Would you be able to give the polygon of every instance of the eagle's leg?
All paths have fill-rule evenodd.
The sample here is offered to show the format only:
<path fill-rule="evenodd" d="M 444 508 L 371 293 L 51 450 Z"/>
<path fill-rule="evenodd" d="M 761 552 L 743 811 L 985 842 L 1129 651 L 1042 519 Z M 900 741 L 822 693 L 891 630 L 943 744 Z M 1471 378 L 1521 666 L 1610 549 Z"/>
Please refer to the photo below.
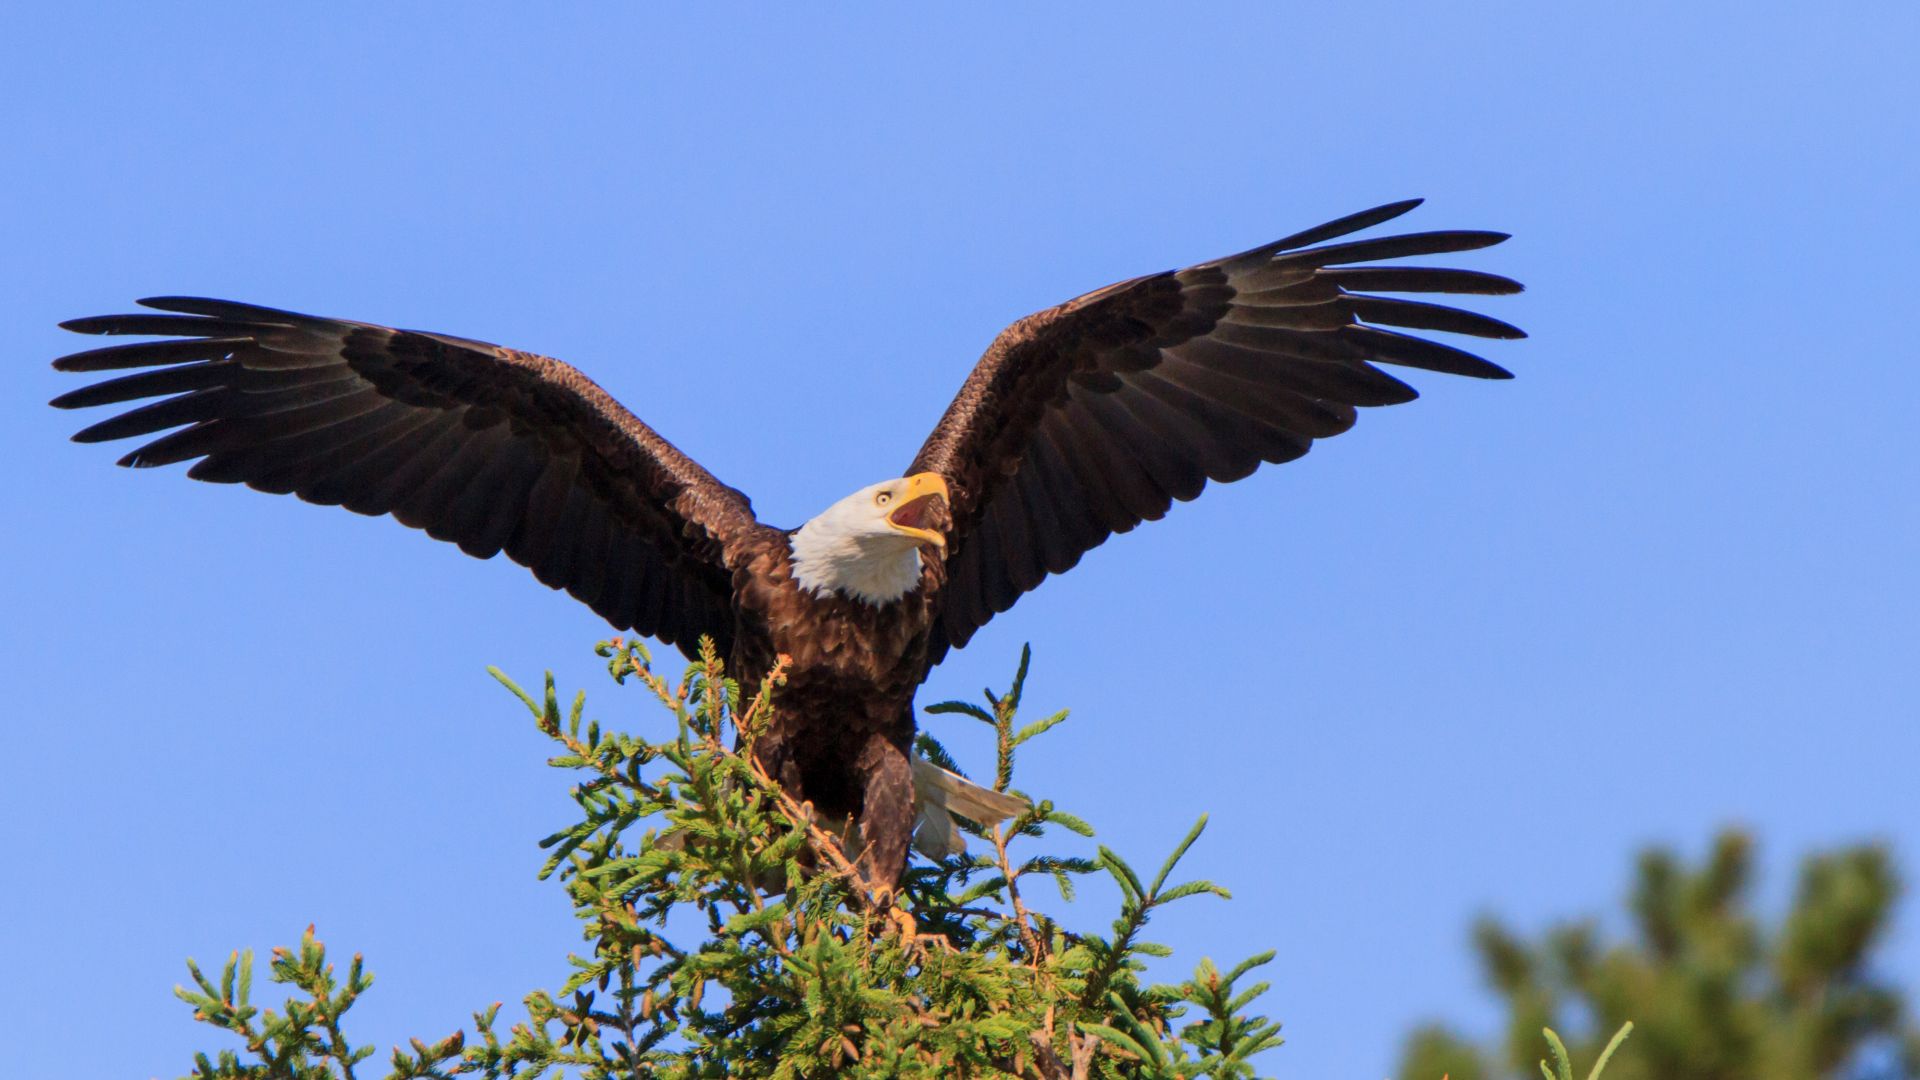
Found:
<path fill-rule="evenodd" d="M 912 728 L 871 732 L 858 755 L 856 773 L 863 781 L 858 819 L 862 848 L 856 864 L 870 889 L 891 893 L 905 867 L 914 819 L 914 791 L 910 755 Z"/>
<path fill-rule="evenodd" d="M 802 799 L 806 797 L 802 787 L 800 771 L 787 730 L 780 726 L 770 726 L 768 730 L 763 731 L 752 744 L 752 756 L 770 778 L 781 785 L 788 793 Z"/>

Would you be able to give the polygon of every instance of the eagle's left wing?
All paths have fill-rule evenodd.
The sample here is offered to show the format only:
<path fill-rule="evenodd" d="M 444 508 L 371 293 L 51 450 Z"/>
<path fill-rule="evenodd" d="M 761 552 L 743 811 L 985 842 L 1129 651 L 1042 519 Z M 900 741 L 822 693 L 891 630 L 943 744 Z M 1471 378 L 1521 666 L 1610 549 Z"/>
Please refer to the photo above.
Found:
<path fill-rule="evenodd" d="M 1411 200 L 1363 211 L 1228 258 L 1123 282 L 1021 320 L 1002 332 L 975 368 L 907 472 L 938 472 L 948 480 L 953 516 L 945 591 L 932 647 L 935 661 L 1052 573 L 1062 573 L 1110 535 L 1163 516 L 1174 501 L 1195 499 L 1209 480 L 1227 482 L 1306 453 L 1314 439 L 1337 435 L 1355 423 L 1355 407 L 1394 404 L 1416 398 L 1413 388 L 1373 366 L 1382 363 L 1484 378 L 1508 378 L 1507 371 L 1471 353 L 1380 326 L 1444 331 L 1493 338 L 1523 338 L 1517 327 L 1471 312 L 1371 293 L 1514 293 L 1522 286 L 1506 278 L 1474 271 L 1402 266 L 1353 266 L 1368 261 L 1478 249 L 1506 240 L 1505 234 L 1475 231 L 1426 232 L 1336 243 L 1325 242 L 1399 216 L 1421 201 Z"/>
<path fill-rule="evenodd" d="M 691 657 L 701 636 L 712 637 L 725 656 L 734 630 L 732 569 L 770 530 L 757 522 L 745 495 L 721 483 L 575 369 L 557 360 L 449 335 L 398 329 L 205 298 L 169 297 L 140 302 L 163 312 L 92 317 L 62 324 L 78 333 L 169 338 L 91 350 L 55 361 L 59 370 L 90 373 L 137 370 L 60 396 L 54 406 L 76 408 L 153 400 L 87 428 L 74 437 L 83 442 L 156 436 L 120 461 L 134 467 L 196 460 L 188 475 L 394 518 L 483 559 L 503 551 L 551 587 L 564 589 L 615 625 L 677 645 Z"/>

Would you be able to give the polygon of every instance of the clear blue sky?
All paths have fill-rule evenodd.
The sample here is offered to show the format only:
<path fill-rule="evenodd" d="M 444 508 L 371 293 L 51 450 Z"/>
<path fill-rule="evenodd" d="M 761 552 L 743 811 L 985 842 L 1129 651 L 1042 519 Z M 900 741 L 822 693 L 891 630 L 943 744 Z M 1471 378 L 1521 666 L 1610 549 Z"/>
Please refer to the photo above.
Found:
<path fill-rule="evenodd" d="M 1489 353 L 1520 376 L 1501 385 L 1418 375 L 1423 401 L 1365 415 L 1355 431 L 1108 545 L 998 619 L 934 675 L 923 701 L 1002 684 L 1025 640 L 1038 656 L 1029 700 L 1076 716 L 1030 756 L 1028 780 L 1143 862 L 1157 858 L 1202 810 L 1215 816 L 1191 866 L 1232 886 L 1233 902 L 1191 901 L 1154 928 L 1187 962 L 1277 948 L 1270 1002 L 1290 1041 L 1267 1062 L 1284 1079 L 1384 1076 L 1410 1023 L 1436 1014 L 1494 1027 L 1464 931 L 1486 909 L 1528 925 L 1617 906 L 1632 851 L 1655 840 L 1696 852 L 1727 822 L 1759 831 L 1774 902 L 1794 859 L 1820 845 L 1884 836 L 1920 876 L 1916 351 L 1910 340 L 1920 166 L 1915 6 L 1610 5 L 1588 17 L 1522 4 L 1159 7 L 916 15 L 886 6 L 787 16 L 740 6 L 648 17 L 603 7 L 225 8 L 12 8 L 0 18 L 0 318 L 8 524 L 0 539 L 9 724 L 0 827 L 10 878 L 0 938 L 0 1036 L 17 1076 L 177 1076 L 211 1039 L 168 995 L 184 959 L 291 941 L 309 921 L 379 974 L 358 1031 L 381 1045 L 462 1025 L 471 1009 L 559 982 L 575 934 L 559 889 L 535 882 L 536 838 L 567 819 L 566 781 L 484 664 L 588 689 L 597 716 L 631 718 L 589 652 L 605 625 L 505 560 L 482 564 L 390 522 L 111 465 L 120 450 L 65 442 L 83 420 L 42 403 L 79 383 L 45 362 L 86 344 L 53 324 L 159 293 L 202 293 L 501 341 L 575 362 L 782 525 L 899 471 L 982 348 L 1007 321 L 1116 279 L 1216 256 L 1391 198 L 1428 196 L 1409 226 L 1504 228 L 1517 238 L 1468 262 L 1521 278 L 1531 291 L 1485 305 L 1534 335 Z M 1912 986 L 1920 974 L 1920 909 L 1910 900 L 1887 961 Z M 980 733 L 943 718 L 933 730 L 980 760 Z M 1073 918 L 1103 926 L 1111 896 L 1094 889 Z M 83 1006 L 112 1004 L 114 1022 L 81 1027 Z"/>

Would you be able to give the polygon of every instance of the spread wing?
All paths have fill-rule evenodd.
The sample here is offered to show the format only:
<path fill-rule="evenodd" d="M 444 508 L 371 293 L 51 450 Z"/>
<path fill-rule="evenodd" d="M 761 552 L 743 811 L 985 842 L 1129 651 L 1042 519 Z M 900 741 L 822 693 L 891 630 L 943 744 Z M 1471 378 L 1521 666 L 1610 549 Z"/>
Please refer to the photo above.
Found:
<path fill-rule="evenodd" d="M 732 636 L 730 555 L 759 528 L 746 497 L 712 477 L 573 368 L 558 361 L 475 341 L 198 298 L 157 298 L 140 304 L 169 314 L 114 315 L 67 321 L 65 329 L 92 334 L 166 335 L 169 339 L 95 349 L 56 360 L 56 369 L 80 372 L 151 369 L 86 386 L 51 402 L 62 409 L 158 399 L 79 431 L 75 441 L 92 442 L 165 433 L 119 460 L 141 468 L 197 459 L 188 476 L 282 493 L 371 515 L 386 514 L 483 559 L 503 550 L 551 587 L 564 589 L 618 627 L 661 639 L 691 653 L 700 635 L 712 635 L 724 655 Z"/>
<path fill-rule="evenodd" d="M 1021 320 L 1000 334 L 976 367 L 908 470 L 938 472 L 948 479 L 954 522 L 933 657 L 966 643 L 975 631 L 1052 573 L 1062 573 L 1110 535 L 1163 516 L 1174 501 L 1195 499 L 1209 480 L 1227 482 L 1305 454 L 1314 440 L 1339 434 L 1354 424 L 1356 407 L 1402 403 L 1418 396 L 1412 388 L 1373 365 L 1386 364 L 1485 378 L 1510 378 L 1504 369 L 1460 349 L 1384 327 L 1432 330 L 1494 338 L 1524 337 L 1515 326 L 1471 312 L 1374 293 L 1514 293 L 1522 286 L 1506 278 L 1468 270 L 1352 264 L 1482 248 L 1506 239 L 1505 234 L 1473 231 L 1427 232 L 1335 243 L 1326 242 L 1399 216 L 1420 203 L 1412 199 L 1355 214 L 1228 258 L 1123 282 Z"/>

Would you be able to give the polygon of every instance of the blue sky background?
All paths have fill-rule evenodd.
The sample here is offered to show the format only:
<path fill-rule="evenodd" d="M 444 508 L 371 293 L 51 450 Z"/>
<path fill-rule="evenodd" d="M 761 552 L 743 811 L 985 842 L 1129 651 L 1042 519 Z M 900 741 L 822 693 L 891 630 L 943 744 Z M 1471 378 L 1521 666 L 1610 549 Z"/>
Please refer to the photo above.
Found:
<path fill-rule="evenodd" d="M 1383 1077 L 1409 1024 L 1434 1015 L 1497 1027 L 1464 937 L 1475 912 L 1498 911 L 1525 926 L 1618 907 L 1632 851 L 1658 840 L 1697 854 L 1724 823 L 1758 830 L 1774 904 L 1797 857 L 1820 846 L 1880 836 L 1920 875 L 1915 360 L 1911 323 L 1920 167 L 1916 6 L 1612 5 L 1592 12 L 1523 4 L 1151 7 L 918 14 L 856 5 L 798 15 L 736 6 L 640 15 L 621 7 L 201 7 L 10 8 L 0 19 L 0 312 L 8 525 L 0 539 L 9 714 L 0 833 L 10 871 L 0 935 L 0 1019 L 14 1075 L 176 1076 L 217 1039 L 168 996 L 184 960 L 291 941 L 309 921 L 379 974 L 356 1030 L 381 1046 L 463 1025 L 472 1009 L 559 982 L 576 936 L 559 888 L 535 882 L 536 838 L 568 819 L 567 780 L 484 664 L 589 690 L 593 713 L 616 722 L 653 715 L 609 686 L 590 648 L 607 627 L 503 559 L 484 565 L 390 522 L 111 465 L 121 449 L 67 444 L 84 419 L 42 404 L 80 383 L 45 362 L 86 345 L 53 325 L 158 293 L 201 293 L 497 340 L 571 360 L 784 525 L 902 467 L 992 334 L 1016 317 L 1117 279 L 1224 254 L 1381 201 L 1426 195 L 1409 228 L 1499 227 L 1517 239 L 1461 262 L 1524 279 L 1529 293 L 1484 304 L 1534 337 L 1488 350 L 1520 378 L 1494 385 L 1414 373 L 1425 397 L 1103 548 L 1002 616 L 935 674 L 923 702 L 1003 684 L 1023 641 L 1036 647 L 1031 704 L 1076 715 L 1028 756 L 1026 778 L 1141 862 L 1154 862 L 1202 810 L 1214 819 L 1190 866 L 1233 887 L 1233 902 L 1189 901 L 1153 928 L 1188 964 L 1276 948 L 1270 1005 L 1289 1041 L 1266 1062 L 1282 1078 Z M 1885 962 L 1910 987 L 1920 973 L 1920 909 L 1909 899 Z M 932 729 L 979 762 L 987 742 L 954 717 Z M 1112 895 L 1093 888 L 1069 919 L 1104 926 Z"/>

